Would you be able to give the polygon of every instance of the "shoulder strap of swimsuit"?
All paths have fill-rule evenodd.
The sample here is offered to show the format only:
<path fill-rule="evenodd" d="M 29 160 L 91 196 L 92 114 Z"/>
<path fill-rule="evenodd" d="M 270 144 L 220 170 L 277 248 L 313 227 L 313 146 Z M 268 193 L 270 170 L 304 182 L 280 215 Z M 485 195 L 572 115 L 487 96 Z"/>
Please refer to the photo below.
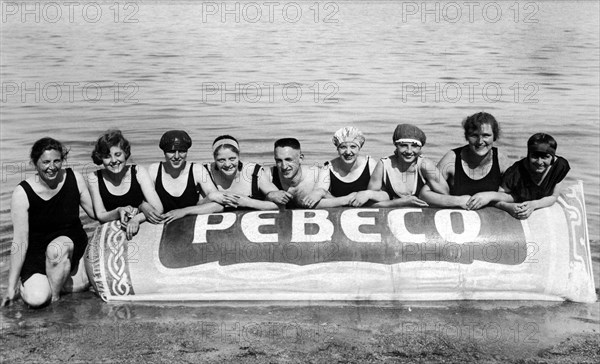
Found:
<path fill-rule="evenodd" d="M 216 187 L 217 185 L 212 173 L 210 165 L 210 163 L 204 163 L 203 165 L 204 167 L 207 171 L 210 177 L 212 182 L 215 186 Z"/>
<path fill-rule="evenodd" d="M 500 170 L 499 161 L 498 151 L 496 147 L 492 147 L 493 155 L 493 161 L 492 170 L 494 170 L 498 175 L 500 174 Z"/>
<path fill-rule="evenodd" d="M 272 166 L 274 167 L 271 167 L 271 171 L 272 183 L 280 190 L 284 189 L 283 188 L 283 187 L 280 180 L 277 167 L 276 166 Z"/>
<path fill-rule="evenodd" d="M 66 185 L 69 191 L 75 191 L 78 197 L 80 193 L 79 188 L 76 177 L 72 168 L 66 168 L 65 185 L 63 185 L 63 189 Z"/>
<path fill-rule="evenodd" d="M 31 200 L 33 196 L 35 196 L 39 197 L 33 190 L 29 183 L 26 181 L 24 180 L 19 183 L 19 184 L 24 190 L 28 198 L 30 204 L 30 206 L 32 202 Z"/>
<path fill-rule="evenodd" d="M 388 170 L 391 166 L 391 161 L 389 157 L 379 159 L 382 161 L 383 168 L 382 183 L 382 190 L 386 190 L 385 191 L 388 195 L 390 200 L 394 199 L 394 198 L 398 197 L 393 188 L 393 186 L 388 174 Z"/>
<path fill-rule="evenodd" d="M 252 175 L 252 182 L 251 193 L 253 197 L 259 196 L 260 192 L 258 184 L 258 180 L 259 174 L 261 170 L 261 165 L 257 163 L 254 168 Z"/>
<path fill-rule="evenodd" d="M 156 176 L 155 185 L 155 189 L 163 188 L 162 183 L 162 162 L 159 162 L 158 169 Z"/>

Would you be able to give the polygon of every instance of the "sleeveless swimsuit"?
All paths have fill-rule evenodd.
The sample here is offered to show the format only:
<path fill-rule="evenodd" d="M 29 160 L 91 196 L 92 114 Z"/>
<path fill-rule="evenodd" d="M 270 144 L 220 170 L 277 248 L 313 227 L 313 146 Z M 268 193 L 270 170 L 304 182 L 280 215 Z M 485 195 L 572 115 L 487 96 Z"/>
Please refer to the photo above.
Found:
<path fill-rule="evenodd" d="M 450 188 L 450 194 L 455 196 L 468 195 L 473 195 L 479 192 L 490 191 L 498 191 L 501 182 L 502 176 L 499 165 L 497 148 L 492 147 L 493 154 L 492 167 L 486 176 L 481 179 L 477 180 L 472 179 L 464 172 L 461 160 L 461 149 L 468 147 L 466 146 L 453 149 L 456 156 L 455 163 L 454 183 Z"/>
<path fill-rule="evenodd" d="M 199 185 L 197 190 L 193 174 L 193 163 L 191 163 L 188 175 L 187 182 L 185 189 L 181 195 L 176 197 L 168 193 L 165 189 L 162 182 L 162 173 L 163 165 L 162 161 L 159 165 L 155 185 L 155 189 L 162 203 L 165 212 L 190 206 L 195 206 L 199 200 L 199 196 L 202 190 Z"/>
<path fill-rule="evenodd" d="M 370 178 L 370 171 L 369 167 L 370 157 L 368 157 L 367 162 L 361 175 L 355 180 L 351 182 L 345 182 L 341 180 L 330 170 L 330 184 L 329 191 L 333 197 L 337 197 L 346 196 L 350 194 L 350 193 L 362 191 L 367 189 Z M 329 161 L 325 163 L 326 166 L 330 164 Z"/>
<path fill-rule="evenodd" d="M 22 181 L 19 185 L 25 190 L 29 203 L 28 217 L 29 223 L 29 243 L 21 271 L 20 277 L 23 284 L 33 275 L 37 273 L 46 275 L 46 250 L 51 241 L 61 236 L 66 236 L 75 244 L 71 260 L 71 270 L 76 269 L 88 243 L 88 237 L 82 226 L 79 216 L 80 194 L 76 178 L 71 168 L 66 168 L 65 181 L 60 191 L 49 200 L 45 200 L 36 194 L 28 182 Z"/>
<path fill-rule="evenodd" d="M 405 178 L 398 168 L 393 167 L 391 161 L 390 157 L 380 159 L 382 160 L 384 168 L 383 181 L 384 190 L 388 193 L 390 200 L 399 198 L 403 195 L 408 195 L 405 193 L 401 193 L 394 187 L 406 183 L 402 180 Z M 425 184 L 425 181 L 420 172 L 422 157 L 418 157 L 415 169 L 415 181 L 412 189 L 410 195 L 417 196 L 422 188 Z"/>
<path fill-rule="evenodd" d="M 106 211 L 111 211 L 119 207 L 130 206 L 137 208 L 144 200 L 144 196 L 140 185 L 136 177 L 136 165 L 131 165 L 131 183 L 128 192 L 123 195 L 114 195 L 109 192 L 102 177 L 102 170 L 98 170 L 96 173 L 98 179 L 100 196 L 101 196 Z"/>

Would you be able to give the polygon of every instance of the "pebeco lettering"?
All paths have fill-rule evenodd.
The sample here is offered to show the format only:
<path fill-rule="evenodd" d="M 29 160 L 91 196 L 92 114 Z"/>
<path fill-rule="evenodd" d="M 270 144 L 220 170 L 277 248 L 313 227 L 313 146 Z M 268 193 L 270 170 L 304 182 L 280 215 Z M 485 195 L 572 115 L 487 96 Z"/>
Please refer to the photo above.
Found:
<path fill-rule="evenodd" d="M 375 225 L 375 217 L 360 217 L 358 213 L 365 212 L 372 212 L 376 213 L 380 209 L 350 209 L 343 212 L 340 217 L 340 224 L 343 231 L 347 238 L 356 242 L 381 242 L 381 234 L 377 233 L 371 234 L 360 233 L 360 226 L 367 225 Z"/>
<path fill-rule="evenodd" d="M 192 244 L 198 244 L 207 243 L 206 235 L 208 230 L 224 230 L 230 227 L 235 223 L 236 219 L 236 214 L 232 213 L 218 213 L 220 214 L 202 215 L 197 215 L 195 223 L 194 231 L 194 235 L 193 239 Z M 216 224 L 209 224 L 208 221 L 210 216 L 221 216 L 222 220 Z"/>
<path fill-rule="evenodd" d="M 481 220 L 476 211 L 454 210 L 448 209 L 446 210 L 440 210 L 435 213 L 434 222 L 437 230 L 440 235 L 445 241 L 455 243 L 462 244 L 475 241 L 475 240 L 479 234 L 481 227 Z M 461 216 L 463 224 L 463 232 L 459 233 L 455 232 L 452 226 L 452 222 L 451 218 L 453 214 Z"/>
<path fill-rule="evenodd" d="M 255 211 L 249 212 L 242 216 L 241 223 L 241 228 L 244 235 L 250 242 L 259 243 L 273 242 L 274 243 L 278 242 L 278 233 L 267 234 L 261 233 L 259 230 L 260 226 L 275 226 L 275 218 L 261 218 L 262 215 L 270 215 L 277 214 L 277 212 L 271 211 Z"/>
<path fill-rule="evenodd" d="M 291 242 L 323 242 L 330 241 L 334 232 L 334 227 L 332 223 L 328 218 L 329 212 L 326 210 L 292 210 L 292 233 Z M 318 228 L 318 232 L 314 234 L 307 234 L 306 224 L 315 224 Z M 309 213 L 313 217 L 308 217 Z"/>
<path fill-rule="evenodd" d="M 401 242 L 423 243 L 427 242 L 426 234 L 414 234 L 409 232 L 406 227 L 405 219 L 405 215 L 411 213 L 422 213 L 422 209 L 418 208 L 407 208 L 405 209 L 398 209 L 390 211 L 388 215 L 388 225 L 392 233 L 397 240 Z"/>
<path fill-rule="evenodd" d="M 514 265 L 522 263 L 527 255 L 526 239 L 521 223 L 503 211 L 494 208 L 483 211 L 471 211 L 414 207 L 392 209 L 384 208 L 253 211 L 239 211 L 216 214 L 191 216 L 176 220 L 166 225 L 162 233 L 159 251 L 159 259 L 166 268 L 180 268 L 217 261 L 222 265 L 264 262 L 302 265 L 341 261 L 358 261 L 385 264 L 392 264 L 416 261 L 443 261 L 469 265 L 475 260 L 489 263 Z"/>

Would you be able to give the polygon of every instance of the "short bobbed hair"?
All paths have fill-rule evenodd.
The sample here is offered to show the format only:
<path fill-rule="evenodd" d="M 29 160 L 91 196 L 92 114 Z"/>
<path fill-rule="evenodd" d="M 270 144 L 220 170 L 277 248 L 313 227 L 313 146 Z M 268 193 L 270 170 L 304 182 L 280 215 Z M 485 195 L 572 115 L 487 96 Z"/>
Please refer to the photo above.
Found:
<path fill-rule="evenodd" d="M 462 124 L 464 131 L 465 139 L 467 139 L 470 134 L 480 129 L 483 124 L 487 124 L 491 126 L 493 133 L 493 140 L 495 141 L 499 138 L 500 134 L 500 127 L 497 121 L 491 114 L 484 112 L 480 112 L 470 116 L 463 120 Z"/>
<path fill-rule="evenodd" d="M 93 151 L 91 156 L 93 161 L 96 165 L 102 165 L 102 159 L 108 155 L 110 155 L 110 148 L 116 146 L 122 149 L 125 153 L 126 159 L 130 159 L 129 158 L 131 154 L 129 141 L 123 136 L 121 130 L 109 130 L 100 136 L 96 143 Z"/>

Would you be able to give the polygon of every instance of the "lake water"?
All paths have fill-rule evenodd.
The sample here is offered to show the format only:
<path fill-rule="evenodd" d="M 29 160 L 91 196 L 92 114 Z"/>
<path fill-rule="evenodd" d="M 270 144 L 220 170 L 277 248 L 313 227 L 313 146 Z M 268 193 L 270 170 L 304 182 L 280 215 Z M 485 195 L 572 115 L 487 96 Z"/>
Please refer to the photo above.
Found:
<path fill-rule="evenodd" d="M 536 132 L 549 132 L 559 141 L 558 153 L 568 159 L 572 168 L 569 178 L 584 180 L 590 235 L 597 245 L 600 217 L 599 190 L 599 6 L 597 2 L 458 2 L 313 2 L 202 2 L 112 2 L 104 3 L 3 3 L 1 42 L 2 75 L 0 220 L 2 291 L 4 291 L 11 237 L 10 194 L 17 184 L 33 172 L 28 164 L 29 147 L 40 137 L 50 135 L 70 146 L 69 165 L 84 173 L 96 169 L 89 158 L 94 140 L 107 128 L 120 128 L 132 143 L 132 161 L 145 165 L 163 158 L 157 142 L 165 130 L 179 128 L 187 130 L 195 141 L 188 158 L 193 161 L 209 161 L 211 141 L 220 134 L 231 134 L 240 139 L 244 160 L 272 163 L 272 142 L 279 137 L 292 136 L 300 138 L 308 163 L 321 163 L 335 155 L 330 135 L 341 126 L 357 125 L 368 136 L 363 152 L 379 158 L 392 152 L 391 135 L 397 123 L 417 123 L 428 135 L 425 155 L 437 161 L 448 149 L 464 144 L 460 123 L 464 117 L 482 110 L 492 113 L 501 122 L 502 134 L 496 146 L 514 161 L 525 155 L 527 137 Z"/>

